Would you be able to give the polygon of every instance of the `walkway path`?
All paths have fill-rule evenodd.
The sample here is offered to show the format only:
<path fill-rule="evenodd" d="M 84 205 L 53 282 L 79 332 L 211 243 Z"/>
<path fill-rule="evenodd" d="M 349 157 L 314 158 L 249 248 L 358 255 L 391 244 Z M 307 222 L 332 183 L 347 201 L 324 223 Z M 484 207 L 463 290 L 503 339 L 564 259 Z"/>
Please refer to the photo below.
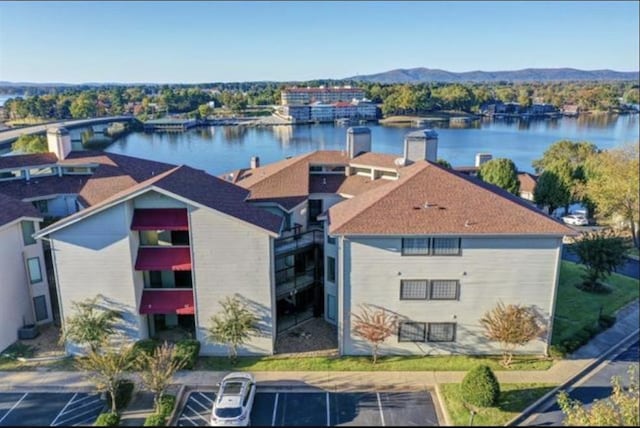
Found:
<path fill-rule="evenodd" d="M 344 391 L 369 389 L 392 390 L 423 389 L 441 383 L 460 383 L 466 372 L 454 371 L 403 372 L 341 372 L 331 371 L 299 372 L 274 371 L 272 372 L 254 372 L 257 381 L 264 386 L 281 386 L 293 388 L 316 387 L 331 391 Z M 558 362 L 549 369 L 541 371 L 497 371 L 496 375 L 501 383 L 525 383 L 534 382 L 560 384 L 565 382 L 582 371 L 616 344 L 626 337 L 639 334 L 640 304 L 636 301 L 621 310 L 618 314 L 618 320 L 613 327 L 599 334 L 591 341 L 566 359 Z M 60 372 L 26 371 L 22 372 L 0 372 L 0 390 L 14 390 L 91 389 L 91 384 L 81 372 Z M 221 380 L 227 372 L 205 371 L 180 371 L 174 378 L 175 383 L 211 387 Z"/>

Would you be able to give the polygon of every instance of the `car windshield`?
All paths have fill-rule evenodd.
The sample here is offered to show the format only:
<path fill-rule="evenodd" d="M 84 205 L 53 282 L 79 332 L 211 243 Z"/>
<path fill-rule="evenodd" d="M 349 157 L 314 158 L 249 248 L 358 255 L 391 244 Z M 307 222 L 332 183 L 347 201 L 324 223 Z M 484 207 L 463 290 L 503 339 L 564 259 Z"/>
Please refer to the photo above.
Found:
<path fill-rule="evenodd" d="M 215 412 L 215 416 L 221 418 L 234 418 L 240 416 L 243 410 L 239 407 L 232 407 L 230 408 L 216 408 Z"/>
<path fill-rule="evenodd" d="M 242 389 L 243 383 L 241 382 L 232 381 L 224 383 L 223 388 L 222 394 L 225 395 L 239 395 Z"/>

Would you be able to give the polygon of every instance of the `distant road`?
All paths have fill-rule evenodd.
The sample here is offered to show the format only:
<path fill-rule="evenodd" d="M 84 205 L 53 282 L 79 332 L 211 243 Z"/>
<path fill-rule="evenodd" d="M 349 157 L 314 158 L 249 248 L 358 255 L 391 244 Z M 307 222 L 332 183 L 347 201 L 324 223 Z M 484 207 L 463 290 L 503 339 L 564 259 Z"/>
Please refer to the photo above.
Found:
<path fill-rule="evenodd" d="M 91 125 L 113 122 L 131 121 L 136 119 L 132 116 L 112 116 L 110 117 L 104 117 L 85 119 L 74 120 L 54 122 L 38 125 L 1 131 L 0 132 L 0 148 L 7 146 L 16 140 L 22 135 L 27 135 L 45 133 L 47 128 L 52 127 L 63 126 L 69 128 L 73 128 Z"/>
<path fill-rule="evenodd" d="M 625 262 L 622 266 L 615 269 L 616 273 L 640 280 L 640 261 L 629 257 L 627 257 Z M 579 263 L 579 258 L 569 249 L 570 245 L 564 245 L 563 248 L 562 258 L 565 260 L 577 263 Z"/>

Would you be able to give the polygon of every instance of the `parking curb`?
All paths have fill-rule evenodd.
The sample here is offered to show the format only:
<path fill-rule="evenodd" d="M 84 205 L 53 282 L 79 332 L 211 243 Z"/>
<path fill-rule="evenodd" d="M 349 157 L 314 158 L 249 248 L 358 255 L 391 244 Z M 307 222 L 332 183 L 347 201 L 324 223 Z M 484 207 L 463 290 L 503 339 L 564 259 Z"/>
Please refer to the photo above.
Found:
<path fill-rule="evenodd" d="M 177 422 L 176 417 L 178 414 L 178 409 L 182 409 L 184 403 L 183 403 L 185 395 L 185 391 L 188 387 L 184 384 L 181 384 L 176 396 L 174 407 L 167 421 L 167 426 L 177 426 Z"/>
<path fill-rule="evenodd" d="M 441 391 L 440 384 L 436 384 L 434 389 L 436 398 L 438 402 L 438 406 L 436 409 L 436 413 L 442 415 L 444 424 L 441 424 L 441 426 L 454 426 L 447 408 L 444 399 L 443 395 Z"/>
<path fill-rule="evenodd" d="M 503 425 L 506 426 L 516 426 L 525 421 L 533 414 L 533 410 L 540 406 L 552 396 L 558 393 L 560 390 L 565 389 L 578 381 L 610 356 L 616 353 L 622 347 L 626 345 L 634 339 L 637 339 L 640 329 L 636 329 L 635 331 L 622 339 L 601 356 L 596 359 L 592 359 L 585 367 L 576 374 L 562 384 L 556 387 L 544 395 L 529 406 L 520 414 Z"/>

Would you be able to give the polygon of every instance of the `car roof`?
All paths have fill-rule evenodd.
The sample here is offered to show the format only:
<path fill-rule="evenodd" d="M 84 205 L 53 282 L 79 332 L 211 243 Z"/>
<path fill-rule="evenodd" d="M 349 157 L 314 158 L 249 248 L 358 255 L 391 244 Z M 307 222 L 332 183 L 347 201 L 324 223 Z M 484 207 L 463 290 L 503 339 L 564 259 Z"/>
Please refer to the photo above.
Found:
<path fill-rule="evenodd" d="M 237 395 L 224 395 L 219 397 L 216 404 L 216 408 L 235 408 L 242 407 L 242 395 Z"/>

